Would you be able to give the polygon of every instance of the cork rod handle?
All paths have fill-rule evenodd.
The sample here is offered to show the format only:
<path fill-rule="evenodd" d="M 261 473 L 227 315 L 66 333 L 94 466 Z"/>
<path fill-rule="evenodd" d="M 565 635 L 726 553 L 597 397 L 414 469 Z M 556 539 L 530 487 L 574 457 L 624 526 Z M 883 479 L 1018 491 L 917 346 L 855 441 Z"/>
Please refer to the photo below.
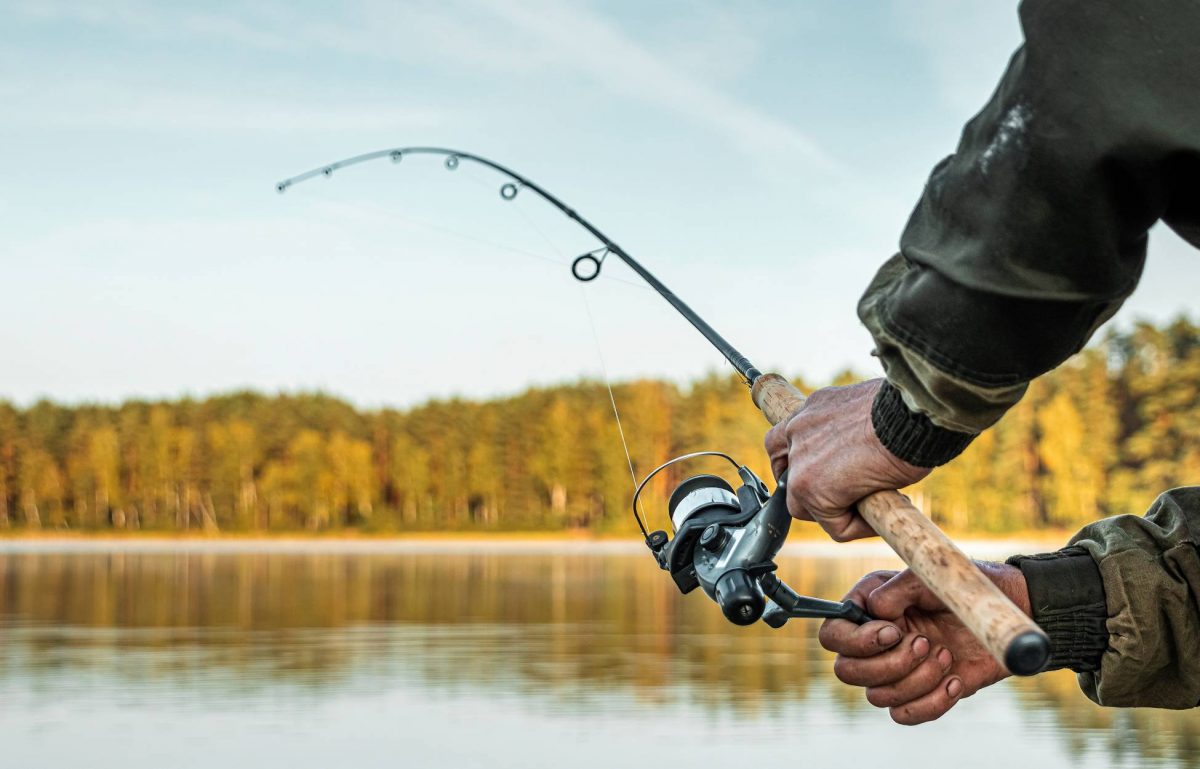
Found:
<path fill-rule="evenodd" d="M 857 506 L 859 514 L 964 624 L 1001 664 L 1016 675 L 1033 675 L 1044 667 L 1049 657 L 1049 642 L 1045 633 L 987 578 L 947 536 L 905 496 L 896 491 L 879 491 L 861 500 Z M 756 380 L 752 390 L 753 401 L 773 425 L 788 418 L 804 405 L 805 396 L 789 382 L 778 374 L 764 374 Z"/>

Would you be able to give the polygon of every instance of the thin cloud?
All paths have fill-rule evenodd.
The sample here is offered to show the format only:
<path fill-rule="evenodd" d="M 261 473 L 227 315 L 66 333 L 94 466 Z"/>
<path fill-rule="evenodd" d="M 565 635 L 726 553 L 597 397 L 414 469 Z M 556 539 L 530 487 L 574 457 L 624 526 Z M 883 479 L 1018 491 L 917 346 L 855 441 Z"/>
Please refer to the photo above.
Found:
<path fill-rule="evenodd" d="M 272 33 L 261 25 L 226 14 L 218 14 L 151 3 L 111 0 L 101 3 L 41 0 L 16 4 L 13 8 L 17 15 L 29 21 L 40 22 L 72 23 L 112 29 L 143 36 L 164 39 L 191 37 L 213 38 L 259 49 L 280 50 L 293 47 L 295 43 L 288 36 Z"/>
<path fill-rule="evenodd" d="M 608 20 L 580 6 L 538 2 L 524 3 L 507 0 L 481 0 L 480 4 L 522 32 L 531 36 L 562 66 L 568 67 L 602 84 L 612 92 L 679 113 L 703 123 L 723 134 L 737 147 L 748 154 L 769 153 L 790 153 L 822 170 L 834 170 L 838 164 L 812 138 L 792 125 L 777 119 L 677 69 L 636 42 Z"/>
<path fill-rule="evenodd" d="M 751 157 L 768 157 L 772 166 L 790 158 L 827 173 L 839 170 L 839 164 L 806 132 L 711 84 L 671 59 L 636 41 L 612 20 L 580 4 L 486 0 L 441 3 L 431 7 L 366 2 L 327 10 L 332 15 L 317 22 L 289 6 L 259 5 L 252 10 L 238 9 L 222 15 L 128 1 L 99 5 L 69 2 L 27 4 L 19 7 L 27 18 L 88 24 L 161 39 L 195 39 L 270 51 L 328 50 L 352 57 L 439 64 L 447 68 L 544 77 L 546 72 L 571 73 L 605 89 L 609 93 L 679 115 L 724 137 L 730 144 Z M 385 114 L 373 121 L 362 115 L 346 118 L 350 126 L 410 125 L 401 114 Z M 99 122 L 170 120 L 169 116 L 150 108 L 133 119 L 97 110 Z M 250 110 L 243 115 L 249 129 L 263 128 L 272 118 L 258 119 L 266 110 Z M 184 111 L 201 124 L 211 121 L 207 108 L 193 102 Z M 331 116 L 310 115 L 312 122 L 334 128 L 344 126 Z M 237 120 L 216 119 L 219 124 L 237 127 Z M 724 48 L 717 55 L 728 57 L 734 49 Z"/>
<path fill-rule="evenodd" d="M 982 108 L 999 81 L 1012 54 L 1022 41 L 1016 3 L 983 3 L 958 0 L 926 0 L 922 3 L 894 0 L 892 9 L 899 31 L 916 44 L 929 63 L 943 103 L 967 117 Z"/>
<path fill-rule="evenodd" d="M 319 105 L 241 97 L 220 97 L 183 91 L 133 87 L 101 81 L 74 81 L 66 85 L 59 83 L 28 84 L 24 87 L 0 86 L 13 110 L 6 122 L 6 128 L 71 129 L 77 128 L 162 131 L 179 133 L 212 132 L 232 133 L 249 132 L 359 131 L 437 127 L 450 119 L 445 111 L 431 108 L 382 106 L 378 103 L 324 102 Z"/>

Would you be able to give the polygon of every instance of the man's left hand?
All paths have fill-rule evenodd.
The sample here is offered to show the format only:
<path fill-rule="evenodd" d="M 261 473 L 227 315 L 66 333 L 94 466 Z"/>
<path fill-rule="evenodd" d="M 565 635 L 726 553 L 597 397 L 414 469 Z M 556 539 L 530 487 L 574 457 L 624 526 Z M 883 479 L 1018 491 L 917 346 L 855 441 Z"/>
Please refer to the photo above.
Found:
<path fill-rule="evenodd" d="M 845 597 L 864 607 L 875 619 L 861 626 L 839 619 L 828 620 L 820 627 L 819 640 L 823 647 L 838 654 L 834 667 L 835 675 L 844 683 L 865 687 L 868 701 L 879 708 L 887 707 L 896 723 L 912 725 L 938 719 L 962 699 L 1007 677 L 1008 673 L 962 623 L 911 571 L 897 572 L 881 571 L 866 575 Z M 1030 611 L 1028 590 L 1022 571 L 1011 565 L 976 562 L 977 566 L 1027 615 Z"/>

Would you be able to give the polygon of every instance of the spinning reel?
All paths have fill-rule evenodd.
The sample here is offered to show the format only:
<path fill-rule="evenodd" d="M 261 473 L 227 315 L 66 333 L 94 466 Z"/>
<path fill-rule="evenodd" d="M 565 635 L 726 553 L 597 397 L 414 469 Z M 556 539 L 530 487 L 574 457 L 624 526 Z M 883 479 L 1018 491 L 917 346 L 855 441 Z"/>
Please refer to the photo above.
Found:
<path fill-rule="evenodd" d="M 791 618 L 842 618 L 861 624 L 872 619 L 853 601 L 836 602 L 799 595 L 775 575 L 777 566 L 773 561 L 788 533 L 792 519 L 786 507 L 786 473 L 772 494 L 760 478 L 724 453 L 707 451 L 680 456 L 656 468 L 637 487 L 633 501 L 634 514 L 661 569 L 668 571 L 684 595 L 699 587 L 720 606 L 726 618 L 736 625 L 750 625 L 761 619 L 773 628 L 780 628 Z M 703 456 L 715 456 L 731 462 L 742 482 L 736 492 L 728 482 L 717 475 L 695 475 L 683 481 L 671 494 L 668 506 L 674 537 L 661 530 L 648 532 L 638 506 L 640 495 L 650 480 L 670 465 Z"/>

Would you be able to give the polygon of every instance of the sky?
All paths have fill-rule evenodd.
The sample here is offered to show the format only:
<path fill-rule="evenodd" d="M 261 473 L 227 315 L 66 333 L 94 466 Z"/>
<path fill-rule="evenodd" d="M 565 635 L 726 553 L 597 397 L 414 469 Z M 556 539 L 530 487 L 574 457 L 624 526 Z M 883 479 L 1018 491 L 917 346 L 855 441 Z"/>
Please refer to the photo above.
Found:
<path fill-rule="evenodd" d="M 484 397 L 585 377 L 686 379 L 728 367 L 697 333 L 629 270 L 610 258 L 600 279 L 584 286 L 570 278 L 570 259 L 598 245 L 585 232 L 531 195 L 501 200 L 497 175 L 466 163 L 451 174 L 431 156 L 359 166 L 276 193 L 275 181 L 340 158 L 389 147 L 435 145 L 479 153 L 526 174 L 577 209 L 650 269 L 760 367 L 824 381 L 843 369 L 878 373 L 854 305 L 875 270 L 892 252 L 932 165 L 953 150 L 962 125 L 985 103 L 1021 38 L 1014 3 L 936 0 L 852 3 L 445 0 L 438 2 L 188 2 L 0 0 L 0 276 L 0 397 L 26 404 L 43 397 L 69 402 L 196 396 L 241 389 L 332 392 L 364 407 L 401 406 L 453 395 Z M 1144 282 L 1115 323 L 1194 313 L 1200 257 L 1162 228 L 1154 230 Z"/>

